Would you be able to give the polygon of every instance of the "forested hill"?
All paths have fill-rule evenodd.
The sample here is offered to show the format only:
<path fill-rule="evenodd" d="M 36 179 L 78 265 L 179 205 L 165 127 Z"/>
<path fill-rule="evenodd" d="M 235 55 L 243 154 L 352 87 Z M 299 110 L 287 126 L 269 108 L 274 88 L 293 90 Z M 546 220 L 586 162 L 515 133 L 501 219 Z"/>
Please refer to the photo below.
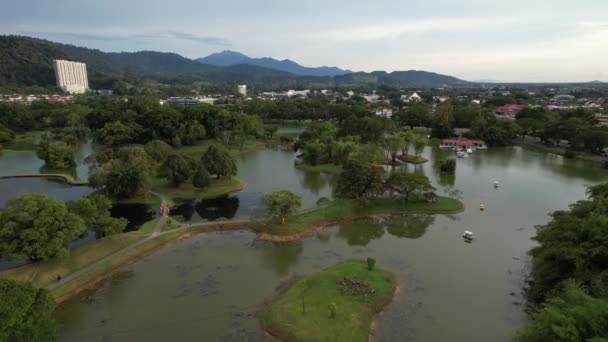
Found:
<path fill-rule="evenodd" d="M 385 84 L 409 86 L 437 86 L 448 85 L 453 86 L 464 85 L 468 82 L 449 76 L 421 71 L 356 73 L 332 77 L 298 76 L 288 72 L 251 65 L 242 64 L 226 66 L 216 66 L 200 63 L 173 53 L 165 53 L 152 51 L 109 53 L 98 50 L 53 42 L 35 38 L 19 36 L 0 36 L 0 88 L 17 87 L 53 87 L 55 80 L 52 64 L 52 59 L 67 59 L 86 63 L 92 88 L 109 88 L 116 79 L 131 81 L 148 80 L 171 84 L 190 84 L 196 81 L 206 81 L 220 84 L 241 82 L 251 84 L 262 84 L 272 86 L 307 86 L 311 84 L 325 86 L 375 84 Z"/>
<path fill-rule="evenodd" d="M 178 83 L 187 83 L 197 80 L 202 80 L 218 82 L 242 82 L 249 81 L 273 83 L 278 82 L 291 82 L 295 80 L 295 76 L 288 73 L 255 66 L 245 66 L 241 65 L 226 67 L 218 67 L 202 64 L 173 53 L 165 53 L 152 51 L 108 53 L 99 50 L 58 43 L 35 38 L 16 36 L 0 36 L 0 86 L 51 86 L 55 84 L 55 79 L 52 64 L 52 59 L 64 59 L 78 61 L 86 63 L 90 81 L 93 87 L 100 83 L 105 83 L 109 80 L 118 78 L 135 79 L 150 79 L 163 82 Z"/>

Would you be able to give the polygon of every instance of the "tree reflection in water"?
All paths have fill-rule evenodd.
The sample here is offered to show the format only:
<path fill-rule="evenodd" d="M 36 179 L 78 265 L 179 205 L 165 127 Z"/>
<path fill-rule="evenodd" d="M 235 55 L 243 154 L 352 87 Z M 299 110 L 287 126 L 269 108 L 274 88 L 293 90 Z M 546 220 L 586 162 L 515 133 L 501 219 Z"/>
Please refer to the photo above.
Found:
<path fill-rule="evenodd" d="M 183 217 L 185 221 L 190 221 L 194 215 L 195 211 L 202 220 L 213 221 L 220 219 L 229 219 L 233 218 L 238 210 L 240 202 L 238 197 L 232 196 L 226 196 L 218 198 L 205 200 L 201 200 L 185 202 L 176 207 L 171 209 L 171 216 L 179 216 Z"/>
<path fill-rule="evenodd" d="M 291 267 L 297 264 L 303 249 L 303 245 L 302 241 L 296 241 L 284 243 L 277 243 L 261 240 L 255 240 L 252 244 L 253 247 L 261 252 L 263 263 L 268 266 L 279 276 L 284 276 L 288 274 Z"/>
<path fill-rule="evenodd" d="M 385 224 L 388 233 L 394 236 L 402 238 L 416 239 L 419 238 L 425 234 L 427 228 L 433 223 L 434 223 L 435 217 L 431 215 L 404 215 L 402 216 L 393 216 L 386 219 Z"/>
<path fill-rule="evenodd" d="M 337 236 L 345 239 L 350 246 L 366 246 L 373 240 L 380 239 L 384 234 L 384 228 L 378 219 L 361 219 L 353 222 L 341 224 Z"/>

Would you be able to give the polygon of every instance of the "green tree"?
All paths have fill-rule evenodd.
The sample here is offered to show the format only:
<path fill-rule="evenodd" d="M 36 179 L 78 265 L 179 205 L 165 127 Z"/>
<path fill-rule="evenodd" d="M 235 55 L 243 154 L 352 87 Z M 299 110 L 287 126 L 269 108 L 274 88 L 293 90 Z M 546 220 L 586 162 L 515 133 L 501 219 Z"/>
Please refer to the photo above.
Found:
<path fill-rule="evenodd" d="M 114 169 L 108 173 L 105 183 L 105 187 L 110 195 L 117 198 L 130 198 L 142 192 L 140 184 L 143 183 L 141 172 L 134 166 L 121 166 Z"/>
<path fill-rule="evenodd" d="M 605 342 L 608 335 L 608 300 L 604 298 L 596 298 L 588 294 L 578 285 L 570 280 L 556 296 L 551 298 L 538 310 L 533 313 L 527 325 L 514 336 L 513 342 L 531 342 L 562 341 L 566 342 L 589 341 Z"/>
<path fill-rule="evenodd" d="M 55 301 L 49 291 L 43 288 L 36 288 L 30 283 L 7 279 L 0 279 L 0 321 L 0 341 L 24 342 L 37 341 L 55 341 L 57 337 L 57 329 L 54 317 Z"/>
<path fill-rule="evenodd" d="M 107 197 L 100 194 L 94 194 L 83 198 L 76 201 L 68 202 L 67 206 L 70 211 L 80 216 L 84 221 L 86 225 L 92 228 L 95 232 L 97 237 L 101 238 L 123 232 L 129 222 L 123 218 L 115 218 L 111 217 L 112 201 Z"/>
<path fill-rule="evenodd" d="M 344 198 L 363 199 L 382 195 L 383 191 L 383 184 L 385 172 L 383 168 L 378 166 L 369 164 L 355 159 L 347 161 L 344 165 L 342 173 L 339 176 L 335 192 L 338 197 Z"/>
<path fill-rule="evenodd" d="M 221 146 L 215 144 L 210 146 L 204 154 L 202 158 L 202 162 L 205 167 L 210 174 L 215 175 L 219 178 L 228 178 L 237 174 L 237 169 L 235 161 L 233 157 L 227 149 Z"/>
<path fill-rule="evenodd" d="M 158 162 L 162 162 L 171 154 L 175 153 L 173 148 L 168 144 L 161 140 L 152 140 L 146 144 L 144 148 L 146 152 L 154 161 Z"/>
<path fill-rule="evenodd" d="M 391 158 L 391 162 L 394 164 L 396 161 L 397 156 L 399 152 L 403 147 L 405 143 L 404 137 L 402 135 L 398 134 L 395 134 L 388 136 L 385 141 L 385 143 L 386 147 L 390 154 Z"/>
<path fill-rule="evenodd" d="M 450 100 L 440 104 L 439 104 L 432 118 L 433 127 L 433 131 L 432 136 L 440 138 L 446 138 L 452 135 L 453 130 L 454 114 L 453 115 L 454 109 L 453 102 Z"/>
<path fill-rule="evenodd" d="M 191 167 L 187 161 L 182 157 L 178 154 L 173 154 L 166 158 L 165 162 L 161 165 L 161 174 L 165 175 L 174 185 L 174 186 L 178 186 L 182 183 L 188 180 L 192 177 L 193 171 Z"/>
<path fill-rule="evenodd" d="M 424 149 L 428 144 L 428 138 L 424 136 L 419 135 L 419 136 L 415 138 L 414 143 L 414 145 L 415 155 L 418 156 L 422 153 Z"/>
<path fill-rule="evenodd" d="M 301 205 L 301 197 L 289 191 L 285 190 L 281 190 L 262 196 L 261 200 L 266 206 L 269 213 L 274 216 L 279 216 L 282 225 L 286 218 L 296 212 Z"/>
<path fill-rule="evenodd" d="M 64 143 L 56 143 L 48 145 L 42 153 L 42 149 L 40 153 L 47 166 L 54 169 L 66 169 L 74 167 L 76 164 L 74 157 L 75 157 L 75 149 L 71 146 Z"/>
<path fill-rule="evenodd" d="M 386 182 L 386 186 L 388 190 L 405 196 L 405 200 L 409 202 L 410 195 L 416 192 L 423 193 L 436 190 L 431 184 L 429 178 L 420 174 L 410 173 L 403 171 L 394 171 L 389 176 Z"/>
<path fill-rule="evenodd" d="M 90 185 L 95 188 L 105 188 L 110 196 L 116 198 L 129 198 L 139 194 L 146 193 L 150 187 L 150 181 L 151 175 L 154 169 L 154 164 L 149 156 L 141 146 L 124 146 L 116 151 L 110 150 L 106 153 L 97 154 L 92 158 L 95 165 L 95 171 L 90 175 L 89 180 Z"/>
<path fill-rule="evenodd" d="M 19 260 L 28 259 L 33 261 L 44 260 L 69 253 L 68 244 L 80 236 L 86 229 L 84 222 L 79 216 L 69 211 L 64 203 L 45 194 L 24 194 L 13 198 L 0 212 L 0 257 L 9 260 Z"/>
<path fill-rule="evenodd" d="M 447 173 L 455 173 L 456 167 L 456 160 L 452 158 L 448 159 L 441 161 L 440 168 L 440 172 Z"/>
<path fill-rule="evenodd" d="M 0 143 L 6 143 L 12 141 L 15 137 L 15 133 L 11 130 L 4 126 L 5 125 L 0 124 Z"/>
<path fill-rule="evenodd" d="M 134 141 L 135 135 L 134 129 L 126 125 L 119 121 L 113 121 L 115 122 L 108 123 L 101 129 L 97 133 L 97 138 L 101 144 L 114 148 L 121 146 Z"/>
<path fill-rule="evenodd" d="M 207 170 L 202 164 L 201 166 L 199 166 L 193 177 L 193 185 L 198 188 L 203 189 L 211 184 L 212 180 L 211 176 Z"/>

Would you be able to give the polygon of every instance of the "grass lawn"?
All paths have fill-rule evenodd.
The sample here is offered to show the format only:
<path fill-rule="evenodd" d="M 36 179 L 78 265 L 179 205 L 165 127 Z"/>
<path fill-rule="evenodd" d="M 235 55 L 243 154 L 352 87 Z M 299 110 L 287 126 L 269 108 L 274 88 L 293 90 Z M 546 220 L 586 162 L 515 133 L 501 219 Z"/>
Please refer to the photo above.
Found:
<path fill-rule="evenodd" d="M 274 222 L 267 224 L 256 223 L 252 222 L 250 225 L 254 230 L 275 235 L 289 235 L 301 233 L 320 225 L 334 224 L 358 216 L 396 212 L 416 212 L 433 214 L 434 213 L 453 213 L 461 211 L 463 207 L 462 203 L 455 199 L 440 196 L 435 203 L 429 203 L 421 201 L 414 201 L 406 202 L 402 199 L 397 199 L 385 198 L 370 200 L 366 204 L 362 205 L 353 200 L 340 199 L 333 202 L 328 206 L 288 218 L 284 223 Z"/>
<path fill-rule="evenodd" d="M 401 155 L 397 157 L 400 160 L 410 163 L 416 164 L 420 164 L 424 163 L 428 161 L 427 159 L 421 156 L 407 155 Z"/>
<path fill-rule="evenodd" d="M 43 131 L 31 131 L 33 132 L 28 132 L 20 134 L 17 134 L 14 140 L 8 143 L 0 145 L 0 149 L 9 151 L 10 150 L 15 151 L 36 150 L 38 141 L 40 137 L 43 133 Z"/>
<path fill-rule="evenodd" d="M 181 184 L 179 187 L 175 187 L 169 180 L 162 178 L 152 178 L 152 190 L 172 199 L 203 199 L 214 198 L 233 192 L 241 190 L 244 186 L 244 181 L 235 177 L 228 179 L 214 179 L 211 185 L 202 190 L 195 187 L 190 183 Z"/>
<path fill-rule="evenodd" d="M 26 265 L 18 268 L 0 272 L 0 278 L 7 278 L 28 281 L 32 282 L 35 286 L 42 287 L 47 286 L 56 280 L 58 275 L 65 276 L 76 271 L 141 239 L 146 236 L 138 232 L 130 232 L 108 237 L 73 249 L 67 257 L 38 262 Z"/>
<path fill-rule="evenodd" d="M 342 171 L 342 167 L 338 165 L 332 164 L 323 164 L 314 166 L 302 163 L 295 163 L 295 167 L 301 170 L 313 172 L 319 172 L 333 174 L 338 174 Z"/>
<path fill-rule="evenodd" d="M 314 274 L 308 275 L 295 282 L 291 287 L 272 302 L 263 313 L 262 320 L 267 331 L 285 341 L 367 341 L 370 327 L 375 315 L 381 311 L 391 300 L 396 284 L 394 277 L 389 272 L 376 268 L 370 272 L 367 268 L 367 264 L 363 261 L 351 260 L 334 266 Z M 344 293 L 339 290 L 338 282 L 344 278 L 361 281 L 376 291 L 375 294 L 359 295 Z M 330 317 L 329 310 L 329 303 L 336 303 L 336 313 L 334 317 Z M 304 302 L 305 313 L 302 312 L 302 302 Z"/>
<path fill-rule="evenodd" d="M 234 192 L 242 190 L 245 185 L 244 181 L 238 178 L 234 177 L 230 179 L 224 179 L 214 180 L 210 186 L 202 190 L 194 187 L 191 183 L 185 183 L 176 188 L 169 180 L 158 177 L 154 177 L 151 182 L 152 190 L 144 195 L 141 195 L 126 199 L 117 200 L 118 203 L 143 203 L 154 206 L 160 205 L 162 198 L 166 204 L 170 207 L 174 206 L 174 199 L 206 199 L 219 197 Z"/>

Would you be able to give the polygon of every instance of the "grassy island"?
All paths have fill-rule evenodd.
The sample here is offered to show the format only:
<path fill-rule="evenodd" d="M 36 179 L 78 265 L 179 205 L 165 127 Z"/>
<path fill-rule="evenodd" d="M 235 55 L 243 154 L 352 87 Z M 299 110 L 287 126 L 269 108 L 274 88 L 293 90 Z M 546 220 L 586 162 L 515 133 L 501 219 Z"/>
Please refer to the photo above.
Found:
<path fill-rule="evenodd" d="M 401 155 L 397 157 L 400 160 L 409 163 L 416 164 L 420 164 L 424 163 L 428 161 L 429 160 L 421 156 L 409 155 Z"/>
<path fill-rule="evenodd" d="M 373 199 L 363 203 L 354 200 L 342 199 L 336 200 L 326 206 L 292 216 L 283 223 L 273 221 L 269 223 L 250 222 L 250 227 L 259 233 L 261 238 L 278 241 L 288 241 L 300 239 L 312 235 L 324 227 L 353 219 L 365 217 L 389 215 L 402 213 L 449 214 L 461 212 L 465 206 L 458 200 L 447 197 L 439 196 L 436 201 L 431 203 L 423 201 L 405 201 L 401 199 L 383 198 Z"/>
<path fill-rule="evenodd" d="M 396 287 L 396 282 L 392 274 L 386 271 L 376 268 L 369 270 L 365 261 L 351 260 L 334 266 L 319 272 L 302 277 L 281 294 L 263 311 L 262 316 L 263 325 L 268 332 L 285 341 L 366 341 L 369 334 L 370 327 L 375 315 L 380 312 L 390 301 Z"/>
<path fill-rule="evenodd" d="M 342 167 L 340 165 L 332 164 L 321 164 L 313 166 L 313 165 L 302 163 L 295 163 L 295 167 L 298 169 L 305 171 L 312 172 L 318 172 L 332 174 L 338 174 L 342 171 Z"/>

